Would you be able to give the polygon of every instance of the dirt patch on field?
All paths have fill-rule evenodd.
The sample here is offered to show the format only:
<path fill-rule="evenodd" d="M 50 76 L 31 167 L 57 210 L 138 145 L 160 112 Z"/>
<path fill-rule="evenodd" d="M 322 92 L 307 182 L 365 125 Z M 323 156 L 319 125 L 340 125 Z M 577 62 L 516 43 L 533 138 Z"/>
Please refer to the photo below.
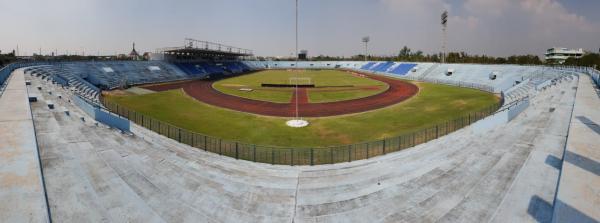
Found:
<path fill-rule="evenodd" d="M 317 125 L 317 131 L 319 135 L 320 138 L 324 140 L 327 139 L 327 140 L 336 139 L 340 142 L 339 143 L 343 145 L 345 144 L 349 144 L 353 142 L 352 138 L 345 134 L 342 134 L 338 132 L 327 129 L 321 125 Z"/>
<path fill-rule="evenodd" d="M 388 89 L 379 94 L 357 99 L 336 102 L 320 103 L 307 103 L 299 106 L 299 114 L 303 117 L 322 117 L 358 113 L 381 108 L 396 104 L 408 99 L 418 93 L 419 89 L 416 85 L 397 79 L 377 75 L 363 74 L 366 77 L 386 83 L 389 86 Z M 222 93 L 212 87 L 213 81 L 207 80 L 199 80 L 197 81 L 180 83 L 146 86 L 145 88 L 156 91 L 162 91 L 182 88 L 189 95 L 198 100 L 211 105 L 222 107 L 234 110 L 268 116 L 291 117 L 295 116 L 295 103 L 276 103 L 247 99 Z"/>

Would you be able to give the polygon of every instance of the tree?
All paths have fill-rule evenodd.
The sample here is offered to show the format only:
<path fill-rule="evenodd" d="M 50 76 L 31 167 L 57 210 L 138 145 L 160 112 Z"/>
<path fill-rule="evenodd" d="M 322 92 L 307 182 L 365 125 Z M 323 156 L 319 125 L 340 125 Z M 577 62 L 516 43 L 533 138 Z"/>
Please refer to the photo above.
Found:
<path fill-rule="evenodd" d="M 565 61 L 564 65 L 577 66 L 587 66 L 592 67 L 597 66 L 595 67 L 600 67 L 600 54 L 590 53 L 588 53 L 581 58 L 579 59 L 573 58 L 569 58 Z"/>
<path fill-rule="evenodd" d="M 399 60 L 408 60 L 410 57 L 411 53 L 411 49 L 406 46 L 404 46 L 400 51 L 398 57 Z"/>

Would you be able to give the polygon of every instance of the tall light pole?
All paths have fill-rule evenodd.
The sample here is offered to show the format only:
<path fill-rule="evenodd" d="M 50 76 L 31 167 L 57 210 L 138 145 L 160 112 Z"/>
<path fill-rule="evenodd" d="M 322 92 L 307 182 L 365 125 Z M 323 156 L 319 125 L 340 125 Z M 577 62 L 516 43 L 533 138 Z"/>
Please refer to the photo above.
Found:
<path fill-rule="evenodd" d="M 298 63 L 299 59 L 298 50 L 298 1 L 300 0 L 296 0 L 295 3 L 295 46 L 296 66 L 295 64 L 297 70 L 298 69 Z M 298 92 L 299 94 L 298 85 L 298 79 L 296 81 L 295 91 L 296 97 L 295 105 L 296 115 L 296 120 L 300 120 L 299 117 L 299 107 L 298 105 L 299 101 Z M 298 74 L 299 70 L 296 71 L 296 77 L 297 79 L 299 75 Z"/>
<path fill-rule="evenodd" d="M 308 126 L 308 121 L 304 120 L 302 120 L 299 116 L 299 96 L 298 75 L 299 71 L 298 64 L 299 60 L 298 49 L 298 1 L 300 0 L 295 0 L 295 51 L 296 55 L 295 70 L 296 83 L 295 84 L 295 119 L 287 121 L 286 123 L 288 126 L 298 128 Z"/>
<path fill-rule="evenodd" d="M 362 42 L 365 43 L 365 52 L 364 59 L 365 63 L 367 61 L 368 47 L 368 42 L 370 41 L 370 37 L 368 36 L 362 38 Z"/>
<path fill-rule="evenodd" d="M 447 34 L 447 27 L 448 17 L 448 13 L 449 12 L 445 11 L 441 14 L 441 20 L 443 35 L 442 51 L 442 55 L 441 62 L 444 63 L 445 63 L 446 56 Z"/>

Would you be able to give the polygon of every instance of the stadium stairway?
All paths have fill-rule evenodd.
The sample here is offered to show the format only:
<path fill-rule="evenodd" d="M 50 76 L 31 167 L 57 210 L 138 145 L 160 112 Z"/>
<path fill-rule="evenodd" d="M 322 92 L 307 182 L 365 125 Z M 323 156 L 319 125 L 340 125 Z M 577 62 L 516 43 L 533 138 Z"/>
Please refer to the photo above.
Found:
<path fill-rule="evenodd" d="M 135 125 L 132 136 L 77 118 L 85 115 L 69 102 L 58 101 L 58 105 L 72 111 L 76 115 L 68 116 L 57 110 L 52 111 L 43 106 L 45 100 L 54 100 L 51 95 L 41 92 L 40 102 L 31 104 L 38 139 L 53 222 L 124 222 L 128 221 L 143 222 L 299 222 L 487 222 L 533 222 L 546 219 L 553 214 L 548 208 L 554 197 L 559 172 L 552 157 L 562 157 L 570 115 L 574 103 L 576 80 L 558 82 L 542 90 L 531 100 L 531 107 L 512 121 L 487 132 L 474 132 L 472 128 L 467 127 L 442 138 L 402 151 L 366 160 L 332 165 L 291 167 L 253 163 L 221 156 L 186 146 Z"/>

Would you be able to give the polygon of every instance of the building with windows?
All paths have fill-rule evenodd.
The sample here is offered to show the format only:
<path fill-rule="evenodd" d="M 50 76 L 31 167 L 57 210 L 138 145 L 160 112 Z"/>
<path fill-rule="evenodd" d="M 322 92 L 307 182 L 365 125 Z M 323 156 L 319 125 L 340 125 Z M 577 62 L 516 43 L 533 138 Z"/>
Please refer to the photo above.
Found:
<path fill-rule="evenodd" d="M 545 55 L 545 60 L 550 63 L 561 64 L 562 64 L 569 58 L 580 58 L 586 53 L 580 48 L 581 49 L 576 49 L 558 48 L 554 48 L 548 49 Z"/>

